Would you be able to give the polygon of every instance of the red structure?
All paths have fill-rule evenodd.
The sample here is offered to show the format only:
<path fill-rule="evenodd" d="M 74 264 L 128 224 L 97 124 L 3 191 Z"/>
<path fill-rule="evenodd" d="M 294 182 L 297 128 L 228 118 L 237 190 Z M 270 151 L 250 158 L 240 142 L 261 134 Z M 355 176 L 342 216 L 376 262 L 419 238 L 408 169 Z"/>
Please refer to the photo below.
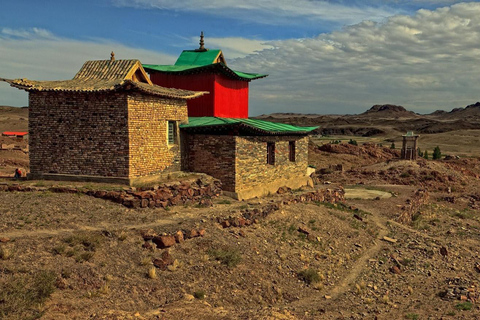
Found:
<path fill-rule="evenodd" d="M 149 72 L 152 83 L 160 86 L 165 87 L 197 91 L 207 91 L 211 94 L 187 101 L 189 117 L 200 117 L 207 116 L 211 117 L 236 118 L 248 118 L 248 99 L 249 81 L 265 77 L 268 75 L 239 72 L 232 70 L 227 66 L 221 50 L 211 50 L 204 48 L 203 37 L 203 32 L 200 41 L 200 48 L 195 50 L 184 50 L 174 65 L 143 65 L 146 71 Z"/>

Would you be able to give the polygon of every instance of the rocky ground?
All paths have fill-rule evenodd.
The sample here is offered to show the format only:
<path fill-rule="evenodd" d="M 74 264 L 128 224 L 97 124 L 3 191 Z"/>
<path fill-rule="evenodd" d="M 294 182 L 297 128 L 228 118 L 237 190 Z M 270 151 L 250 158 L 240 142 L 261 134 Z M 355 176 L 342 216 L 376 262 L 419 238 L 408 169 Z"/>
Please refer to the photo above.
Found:
<path fill-rule="evenodd" d="M 221 196 L 211 198 L 212 206 L 188 203 L 162 208 L 128 208 L 120 204 L 81 193 L 58 193 L 52 190 L 28 192 L 0 191 L 0 319 L 281 319 L 480 319 L 480 253 L 480 214 L 478 209 L 480 189 L 480 161 L 476 158 L 409 162 L 396 160 L 391 152 L 371 145 L 354 147 L 342 146 L 312 153 L 311 162 L 318 165 L 314 178 L 319 190 L 330 189 L 325 203 L 310 195 L 311 189 L 292 190 L 282 189 L 279 195 L 247 201 L 237 201 Z M 342 188 L 356 191 L 353 196 L 342 202 Z M 340 167 L 338 159 L 353 159 Z M 372 199 L 368 191 L 374 191 L 380 195 Z"/>

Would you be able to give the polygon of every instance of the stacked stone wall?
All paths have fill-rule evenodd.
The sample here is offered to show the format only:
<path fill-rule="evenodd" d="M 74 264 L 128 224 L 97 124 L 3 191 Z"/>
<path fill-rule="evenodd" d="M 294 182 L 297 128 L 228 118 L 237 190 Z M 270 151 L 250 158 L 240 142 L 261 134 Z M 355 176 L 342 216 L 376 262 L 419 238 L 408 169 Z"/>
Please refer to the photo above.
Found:
<path fill-rule="evenodd" d="M 294 178 L 305 176 L 308 163 L 308 137 L 298 136 L 251 136 L 247 137 L 236 137 L 236 146 L 235 193 L 247 189 L 251 189 L 261 185 Z M 267 142 L 275 142 L 275 164 L 267 164 Z M 295 141 L 295 162 L 289 161 L 289 141 Z"/>
<path fill-rule="evenodd" d="M 29 92 L 29 124 L 30 170 L 32 174 L 46 174 L 50 173 L 61 174 L 106 176 L 126 177 L 129 175 L 128 158 L 127 103 L 125 94 L 112 92 L 106 93 L 50 92 Z"/>
<path fill-rule="evenodd" d="M 188 122 L 187 105 L 185 100 L 169 99 L 163 99 L 153 96 L 138 94 L 129 95 L 128 100 L 128 127 L 130 146 L 129 154 L 130 164 L 130 177 L 136 177 L 165 172 L 181 170 L 181 152 L 180 139 L 178 126 L 179 124 Z M 176 121 L 176 142 L 173 144 L 168 144 L 168 132 L 167 134 L 168 121 Z"/>
<path fill-rule="evenodd" d="M 235 192 L 235 136 L 214 135 L 192 134 L 183 133 L 185 146 L 185 150 L 183 158 L 183 169 L 187 171 L 205 173 L 217 179 L 221 180 L 223 190 Z"/>

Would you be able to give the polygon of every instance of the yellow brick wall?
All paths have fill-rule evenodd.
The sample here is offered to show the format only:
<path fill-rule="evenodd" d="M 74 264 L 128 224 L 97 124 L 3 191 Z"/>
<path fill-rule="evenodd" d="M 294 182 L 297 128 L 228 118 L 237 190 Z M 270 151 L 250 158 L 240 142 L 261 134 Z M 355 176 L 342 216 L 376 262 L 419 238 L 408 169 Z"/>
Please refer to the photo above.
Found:
<path fill-rule="evenodd" d="M 187 123 L 188 121 L 186 100 L 168 99 L 164 99 L 152 96 L 147 96 L 136 93 L 128 95 L 128 130 L 130 146 L 129 147 L 129 167 L 130 177 L 136 177 L 172 171 L 177 171 L 181 170 L 180 139 L 178 125 L 181 123 Z M 177 135 L 176 144 L 169 145 L 167 139 L 167 120 L 173 121 L 177 121 Z"/>

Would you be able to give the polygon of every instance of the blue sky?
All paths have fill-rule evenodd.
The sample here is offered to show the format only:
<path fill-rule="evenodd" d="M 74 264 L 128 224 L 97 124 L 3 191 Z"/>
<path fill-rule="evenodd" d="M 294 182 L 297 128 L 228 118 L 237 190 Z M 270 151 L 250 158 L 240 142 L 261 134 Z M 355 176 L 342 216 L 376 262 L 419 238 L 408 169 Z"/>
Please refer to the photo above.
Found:
<path fill-rule="evenodd" d="M 143 63 L 172 64 L 183 49 L 194 49 L 198 44 L 198 35 L 203 29 L 207 47 L 223 49 L 230 67 L 247 72 L 268 73 L 270 77 L 251 82 L 250 115 L 276 112 L 331 113 L 360 113 L 374 104 L 392 103 L 402 105 L 421 114 L 440 109 L 449 110 L 456 107 L 461 107 L 479 100 L 480 70 L 480 3 L 443 0 L 385 0 L 350 1 L 288 0 L 95 0 L 71 1 L 49 0 L 39 1 L 17 0 L 2 0 L 0 15 L 0 77 L 45 80 L 70 79 L 86 60 L 107 59 L 113 49 L 118 59 L 139 58 Z M 2 83 L 0 87 L 0 105 L 27 106 L 27 94 Z"/>

